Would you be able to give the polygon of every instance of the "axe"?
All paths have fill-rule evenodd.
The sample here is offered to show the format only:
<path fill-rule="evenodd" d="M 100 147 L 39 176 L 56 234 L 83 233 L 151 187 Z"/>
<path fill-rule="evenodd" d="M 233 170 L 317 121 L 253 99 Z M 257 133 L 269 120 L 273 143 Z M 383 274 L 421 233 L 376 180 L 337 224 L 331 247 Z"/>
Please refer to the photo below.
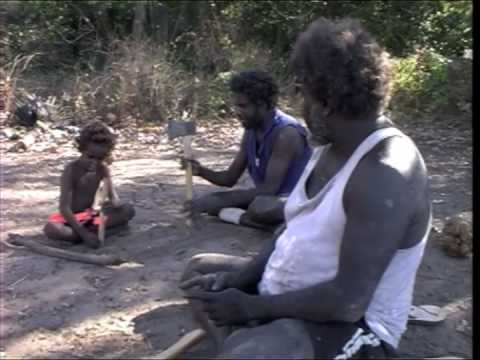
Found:
<path fill-rule="evenodd" d="M 196 132 L 196 127 L 194 121 L 179 121 L 171 119 L 168 123 L 167 129 L 169 140 L 172 140 L 179 137 L 183 137 L 184 158 L 189 160 L 192 159 L 192 152 L 191 145 L 192 137 Z M 191 201 L 193 197 L 193 188 L 192 169 L 191 164 L 187 161 L 186 168 L 186 200 Z M 187 225 L 190 226 L 192 225 L 191 218 L 187 218 Z"/>

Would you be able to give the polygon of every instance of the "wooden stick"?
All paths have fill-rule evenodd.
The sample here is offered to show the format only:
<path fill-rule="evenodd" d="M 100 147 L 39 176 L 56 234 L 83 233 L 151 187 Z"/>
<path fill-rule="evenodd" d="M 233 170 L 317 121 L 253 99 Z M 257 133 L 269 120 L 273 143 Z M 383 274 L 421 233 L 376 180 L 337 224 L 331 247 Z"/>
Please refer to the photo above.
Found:
<path fill-rule="evenodd" d="M 192 200 L 193 196 L 193 185 L 192 168 L 190 162 L 187 162 L 186 171 L 186 199 L 188 200 Z M 189 160 L 192 159 L 192 152 L 191 145 L 192 137 L 190 136 L 186 136 L 183 138 L 184 142 L 184 157 Z"/>
<path fill-rule="evenodd" d="M 176 358 L 183 352 L 200 341 L 205 337 L 207 333 L 202 329 L 196 329 L 191 331 L 186 334 L 175 343 L 171 346 L 157 355 L 145 358 L 148 359 L 157 359 L 161 360 L 174 359 Z"/>
<path fill-rule="evenodd" d="M 186 200 L 190 202 L 193 198 L 193 184 L 192 167 L 190 162 L 187 162 L 186 167 Z M 192 137 L 190 136 L 183 137 L 184 151 L 184 158 L 188 160 L 192 159 L 192 152 L 191 145 Z M 189 214 L 186 220 L 187 227 L 192 227 L 192 221 L 191 214 Z"/>
<path fill-rule="evenodd" d="M 112 255 L 106 255 L 84 254 L 61 249 L 53 247 L 37 242 L 20 238 L 16 238 L 10 241 L 15 245 L 21 245 L 35 252 L 45 255 L 80 262 L 103 266 L 119 265 L 128 261 L 120 257 Z"/>
<path fill-rule="evenodd" d="M 106 217 L 104 211 L 103 206 L 107 197 L 107 185 L 104 180 L 102 187 L 100 191 L 100 224 L 98 230 L 98 236 L 100 243 L 100 247 L 103 247 L 105 242 Z"/>

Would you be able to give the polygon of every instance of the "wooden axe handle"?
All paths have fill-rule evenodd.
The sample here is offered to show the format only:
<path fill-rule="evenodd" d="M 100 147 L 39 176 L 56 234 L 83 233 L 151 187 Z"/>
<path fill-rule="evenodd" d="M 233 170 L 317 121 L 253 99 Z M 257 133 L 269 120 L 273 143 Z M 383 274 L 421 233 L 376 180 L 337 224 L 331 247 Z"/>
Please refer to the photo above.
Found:
<path fill-rule="evenodd" d="M 170 347 L 163 351 L 159 354 L 155 356 L 151 357 L 151 359 L 174 359 L 178 357 L 181 353 L 201 340 L 206 336 L 205 330 L 201 329 L 196 329 L 186 334 Z"/>
<path fill-rule="evenodd" d="M 186 170 L 186 200 L 188 201 L 192 200 L 193 196 L 193 182 L 192 169 L 191 165 L 188 161 L 187 163 Z M 188 159 L 192 159 L 192 154 L 191 143 L 192 137 L 190 136 L 186 136 L 183 138 L 184 150 L 184 158 Z"/>
<path fill-rule="evenodd" d="M 100 247 L 103 247 L 105 242 L 106 217 L 103 208 L 104 203 L 107 197 L 107 185 L 105 181 L 104 181 L 102 185 L 102 187 L 100 191 L 100 223 L 98 229 L 98 236 L 100 243 Z"/>

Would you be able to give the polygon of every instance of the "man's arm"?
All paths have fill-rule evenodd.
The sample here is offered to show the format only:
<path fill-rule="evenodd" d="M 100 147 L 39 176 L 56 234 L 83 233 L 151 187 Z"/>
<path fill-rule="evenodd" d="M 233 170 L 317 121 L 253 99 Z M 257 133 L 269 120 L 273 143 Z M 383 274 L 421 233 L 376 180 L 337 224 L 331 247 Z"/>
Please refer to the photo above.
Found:
<path fill-rule="evenodd" d="M 237 202 L 233 199 L 240 199 L 244 202 L 251 203 L 258 195 L 276 195 L 282 184 L 292 162 L 303 147 L 302 139 L 296 130 L 290 127 L 286 127 L 281 129 L 276 138 L 266 170 L 264 182 L 256 187 L 248 189 L 240 189 L 227 195 L 222 195 L 231 197 L 231 202 Z M 240 169 L 240 167 L 234 162 L 228 171 L 231 171 L 231 174 L 237 174 L 235 180 L 231 185 L 235 184 L 239 177 L 246 167 L 246 150 L 243 145 L 239 155 L 242 159 L 242 169 L 240 173 L 230 169 Z M 203 167 L 200 174 L 203 174 L 205 170 Z"/>
<path fill-rule="evenodd" d="M 399 246 L 408 226 L 411 217 L 413 205 L 418 198 L 419 186 L 413 186 L 407 179 L 412 168 L 403 169 L 402 173 L 388 164 L 376 161 L 374 165 L 365 161 L 359 165 L 356 171 L 356 179 L 348 184 L 344 197 L 347 221 L 340 252 L 338 273 L 336 277 L 331 281 L 304 289 L 274 296 L 252 296 L 250 301 L 251 319 L 271 319 L 288 317 L 320 322 L 327 321 L 344 321 L 353 322 L 358 320 L 364 315 L 376 288 L 384 272 Z"/>
<path fill-rule="evenodd" d="M 59 209 L 61 214 L 72 228 L 82 239 L 88 235 L 88 231 L 84 228 L 77 222 L 71 209 L 73 185 L 73 168 L 72 164 L 68 164 L 61 176 L 60 185 L 60 200 Z"/>
<path fill-rule="evenodd" d="M 270 239 L 266 241 L 259 253 L 240 269 L 233 271 L 214 274 L 215 278 L 212 278 L 211 274 L 196 276 L 181 283 L 179 288 L 188 291 L 196 286 L 208 291 L 220 291 L 229 288 L 233 288 L 248 292 L 248 290 L 255 289 L 261 278 L 269 258 L 275 247 L 276 240 L 285 229 L 285 224 L 281 228 L 276 231 Z"/>
<path fill-rule="evenodd" d="M 276 195 L 282 184 L 286 176 L 290 166 L 298 154 L 302 151 L 303 145 L 303 141 L 297 130 L 292 127 L 288 126 L 279 130 L 272 149 L 272 152 L 267 165 L 264 182 L 255 189 L 255 196 L 260 195 Z"/>
<path fill-rule="evenodd" d="M 223 171 L 217 171 L 211 170 L 197 163 L 198 168 L 194 173 L 208 181 L 219 186 L 223 186 L 230 187 L 234 186 L 245 170 L 247 165 L 247 157 L 245 148 L 244 143 L 245 134 L 244 134 L 239 151 L 236 155 L 233 161 L 227 170 Z"/>

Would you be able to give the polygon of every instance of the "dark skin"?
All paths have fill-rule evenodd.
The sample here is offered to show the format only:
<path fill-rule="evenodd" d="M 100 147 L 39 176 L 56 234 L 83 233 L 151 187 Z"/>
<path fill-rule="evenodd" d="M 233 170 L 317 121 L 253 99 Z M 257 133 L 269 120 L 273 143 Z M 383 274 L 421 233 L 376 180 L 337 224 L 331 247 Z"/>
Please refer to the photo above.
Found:
<path fill-rule="evenodd" d="M 302 151 L 303 141 L 297 131 L 290 127 L 286 127 L 274 133 L 275 141 L 266 171 L 265 181 L 255 188 L 243 190 L 236 190 L 212 194 L 192 201 L 191 208 L 194 212 L 206 212 L 212 215 L 217 215 L 222 208 L 230 206 L 248 208 L 251 213 L 260 212 L 265 213 L 270 211 L 272 217 L 282 217 L 283 206 L 278 207 L 269 201 L 279 190 L 290 166 L 295 157 Z M 268 107 L 265 103 L 255 104 L 247 96 L 240 94 L 233 94 L 233 101 L 237 116 L 245 129 L 255 129 L 257 141 L 260 142 L 268 124 L 266 120 L 271 118 L 274 110 Z M 231 187 L 235 185 L 246 169 L 247 165 L 247 158 L 246 149 L 242 146 L 227 170 L 221 171 L 216 171 L 208 169 L 195 160 L 190 160 L 193 174 L 219 186 Z M 181 163 L 185 166 L 185 160 Z"/>
<path fill-rule="evenodd" d="M 362 318 L 384 272 L 397 250 L 412 247 L 421 239 L 426 230 L 430 213 L 430 204 L 425 164 L 419 153 L 409 140 L 393 136 L 381 142 L 362 159 L 352 174 L 344 192 L 343 203 L 347 219 L 340 252 L 338 275 L 330 281 L 303 289 L 278 295 L 259 295 L 246 293 L 245 288 L 258 284 L 268 259 L 274 248 L 275 239 L 266 245 L 263 252 L 241 271 L 217 277 L 219 282 L 213 292 L 211 286 L 214 281 L 199 277 L 181 285 L 186 291 L 187 298 L 202 301 L 207 316 L 218 326 L 247 323 L 252 320 L 269 321 L 282 318 L 292 318 L 318 322 L 338 321 L 343 322 L 355 322 Z M 308 93 L 304 93 L 304 112 L 308 127 L 314 134 L 314 141 L 321 144 L 331 143 L 330 150 L 323 155 L 306 183 L 306 190 L 309 197 L 315 196 L 348 159 L 356 148 L 366 137 L 377 129 L 392 126 L 389 122 L 379 119 L 377 114 L 365 114 L 356 118 L 348 117 L 333 113 L 326 102 L 317 102 Z"/>
<path fill-rule="evenodd" d="M 76 220 L 74 214 L 92 207 L 100 182 L 104 179 L 107 189 L 107 202 L 104 207 L 107 216 L 106 227 L 118 226 L 127 222 L 134 216 L 134 208 L 127 204 L 121 205 L 118 197 L 113 186 L 109 168 L 104 161 L 108 154 L 108 148 L 101 144 L 89 143 L 79 158 L 67 164 L 61 176 L 59 210 L 69 225 L 58 223 L 47 223 L 44 228 L 45 234 L 50 238 L 74 243 L 83 242 L 94 248 L 99 247 L 99 240 L 96 233 Z"/>

